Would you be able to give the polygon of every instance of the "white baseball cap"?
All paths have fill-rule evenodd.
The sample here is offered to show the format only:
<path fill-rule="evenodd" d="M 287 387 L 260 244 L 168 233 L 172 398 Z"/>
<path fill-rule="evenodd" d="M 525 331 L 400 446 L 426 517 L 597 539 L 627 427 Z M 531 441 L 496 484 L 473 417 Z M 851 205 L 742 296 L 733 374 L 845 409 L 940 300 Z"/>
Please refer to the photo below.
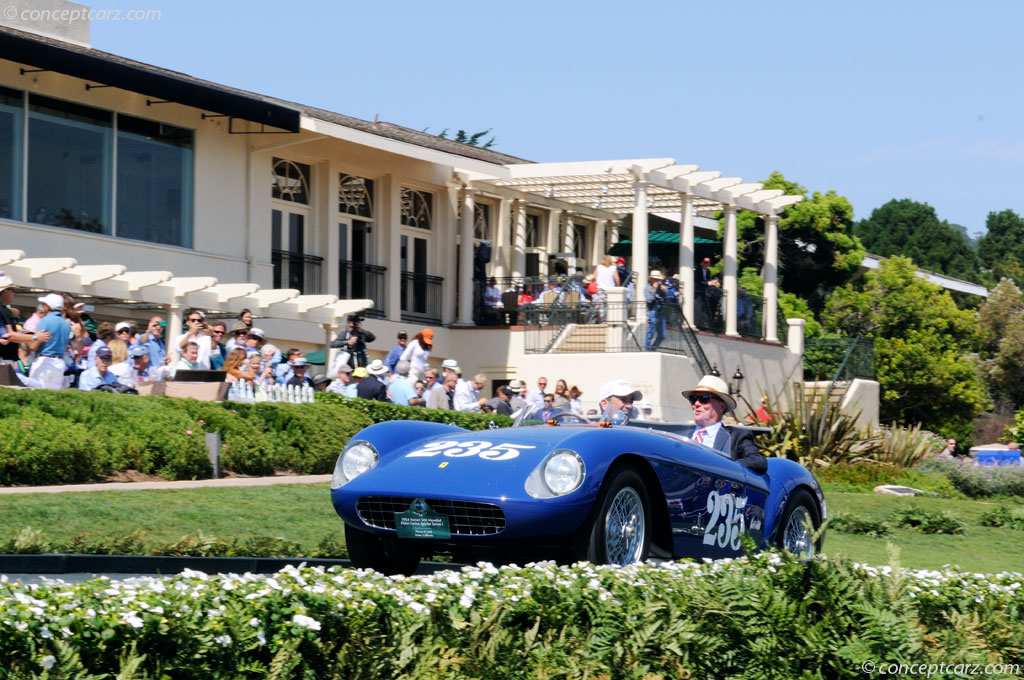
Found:
<path fill-rule="evenodd" d="M 64 298 L 60 295 L 55 293 L 51 293 L 46 295 L 38 297 L 38 301 L 48 306 L 51 311 L 59 311 L 63 309 L 64 303 Z"/>
<path fill-rule="evenodd" d="M 603 384 L 599 391 L 599 401 L 603 401 L 613 396 L 620 397 L 631 397 L 634 402 L 638 401 L 642 399 L 642 394 L 639 390 L 635 390 L 624 380 L 618 379 L 609 381 Z"/>
<path fill-rule="evenodd" d="M 131 329 L 131 325 L 128 321 L 123 321 L 118 323 L 115 327 L 115 331 L 119 331 L 123 329 Z"/>

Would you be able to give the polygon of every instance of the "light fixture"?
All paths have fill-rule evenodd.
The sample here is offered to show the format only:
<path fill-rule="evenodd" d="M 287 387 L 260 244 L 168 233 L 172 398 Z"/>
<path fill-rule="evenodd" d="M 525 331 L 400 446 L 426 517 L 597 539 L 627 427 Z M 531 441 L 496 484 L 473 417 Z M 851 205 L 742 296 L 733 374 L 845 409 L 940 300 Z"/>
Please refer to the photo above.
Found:
<path fill-rule="evenodd" d="M 729 385 L 729 389 L 730 395 L 734 394 L 739 397 L 741 393 L 741 386 L 744 376 L 739 366 L 738 365 L 736 370 L 732 377 L 732 380 Z"/>

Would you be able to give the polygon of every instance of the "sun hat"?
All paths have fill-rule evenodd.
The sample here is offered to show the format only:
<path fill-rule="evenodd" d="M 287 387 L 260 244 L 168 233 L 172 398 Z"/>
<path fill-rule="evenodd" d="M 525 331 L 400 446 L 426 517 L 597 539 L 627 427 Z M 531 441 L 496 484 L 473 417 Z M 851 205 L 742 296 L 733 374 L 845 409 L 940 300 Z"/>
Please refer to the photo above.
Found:
<path fill-rule="evenodd" d="M 261 329 L 257 328 L 252 328 L 248 330 L 248 335 L 250 335 L 262 339 L 265 337 L 264 333 Z"/>
<path fill-rule="evenodd" d="M 249 333 L 249 328 L 244 322 L 240 321 L 235 321 L 229 331 L 232 336 L 239 333 Z"/>
<path fill-rule="evenodd" d="M 632 397 L 634 402 L 642 399 L 644 395 L 638 390 L 634 390 L 625 380 L 617 379 L 604 383 L 600 389 L 599 394 L 599 401 L 603 401 L 608 399 L 613 396 L 620 397 Z"/>
<path fill-rule="evenodd" d="M 63 297 L 60 295 L 55 293 L 51 293 L 46 295 L 38 297 L 38 301 L 48 306 L 51 311 L 59 311 L 63 309 L 64 301 Z"/>
<path fill-rule="evenodd" d="M 353 373 L 353 368 L 346 363 L 339 365 L 336 373 Z"/>
<path fill-rule="evenodd" d="M 4 290 L 14 286 L 13 279 L 9 276 L 0 273 L 0 290 Z"/>
<path fill-rule="evenodd" d="M 649 274 L 649 278 L 653 279 L 664 280 L 665 278 L 663 274 L 658 270 L 652 270 Z"/>
<path fill-rule="evenodd" d="M 295 356 L 289 363 L 293 366 L 308 366 L 308 361 L 304 357 L 300 356 Z"/>
<path fill-rule="evenodd" d="M 365 367 L 359 367 L 355 368 L 352 372 L 352 376 L 355 378 L 364 378 L 368 376 L 367 371 Z"/>
<path fill-rule="evenodd" d="M 329 378 L 324 374 L 316 374 L 312 379 L 313 384 L 317 385 L 331 382 Z"/>
<path fill-rule="evenodd" d="M 736 402 L 728 392 L 728 387 L 724 380 L 717 376 L 709 375 L 705 375 L 695 388 L 688 390 L 683 390 L 681 394 L 688 399 L 691 395 L 700 393 L 711 394 L 721 399 L 727 406 L 727 412 L 736 408 Z"/>
<path fill-rule="evenodd" d="M 389 371 L 387 367 L 380 359 L 375 359 L 366 367 L 366 371 L 368 374 L 376 376 L 385 374 Z"/>
<path fill-rule="evenodd" d="M 460 368 L 457 360 L 453 359 L 447 359 L 442 362 L 442 369 L 450 370 L 458 372 Z"/>
<path fill-rule="evenodd" d="M 522 390 L 526 386 L 524 386 L 523 382 L 517 379 L 512 379 L 508 385 L 509 388 L 514 392 L 518 392 Z"/>

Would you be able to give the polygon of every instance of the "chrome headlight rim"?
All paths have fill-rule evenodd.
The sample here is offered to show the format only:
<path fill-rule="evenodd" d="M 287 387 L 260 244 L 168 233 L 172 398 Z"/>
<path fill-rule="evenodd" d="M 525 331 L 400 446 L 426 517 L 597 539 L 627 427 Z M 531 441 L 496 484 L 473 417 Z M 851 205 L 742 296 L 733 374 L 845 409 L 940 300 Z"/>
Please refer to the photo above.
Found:
<path fill-rule="evenodd" d="M 565 496 L 572 493 L 581 487 L 586 475 L 585 464 L 578 453 L 570 449 L 556 449 L 547 456 L 540 466 L 540 476 L 548 492 L 555 497 Z M 552 466 L 559 465 L 574 468 L 574 473 L 568 484 L 556 484 L 551 481 L 557 472 Z"/>
<path fill-rule="evenodd" d="M 337 460 L 332 478 L 331 488 L 338 488 L 376 467 L 380 458 L 377 449 L 369 442 L 365 440 L 352 440 L 345 447 Z M 362 456 L 361 460 L 355 456 Z"/>

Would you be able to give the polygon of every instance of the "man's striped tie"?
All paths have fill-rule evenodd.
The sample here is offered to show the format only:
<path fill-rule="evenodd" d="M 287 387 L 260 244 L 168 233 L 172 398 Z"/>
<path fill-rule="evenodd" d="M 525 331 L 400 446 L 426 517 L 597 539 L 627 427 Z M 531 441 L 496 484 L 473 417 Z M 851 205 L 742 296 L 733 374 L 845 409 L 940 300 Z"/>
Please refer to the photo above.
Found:
<path fill-rule="evenodd" d="M 695 441 L 698 443 L 703 443 L 704 438 L 707 434 L 707 430 L 705 428 L 701 428 L 696 434 Z"/>

